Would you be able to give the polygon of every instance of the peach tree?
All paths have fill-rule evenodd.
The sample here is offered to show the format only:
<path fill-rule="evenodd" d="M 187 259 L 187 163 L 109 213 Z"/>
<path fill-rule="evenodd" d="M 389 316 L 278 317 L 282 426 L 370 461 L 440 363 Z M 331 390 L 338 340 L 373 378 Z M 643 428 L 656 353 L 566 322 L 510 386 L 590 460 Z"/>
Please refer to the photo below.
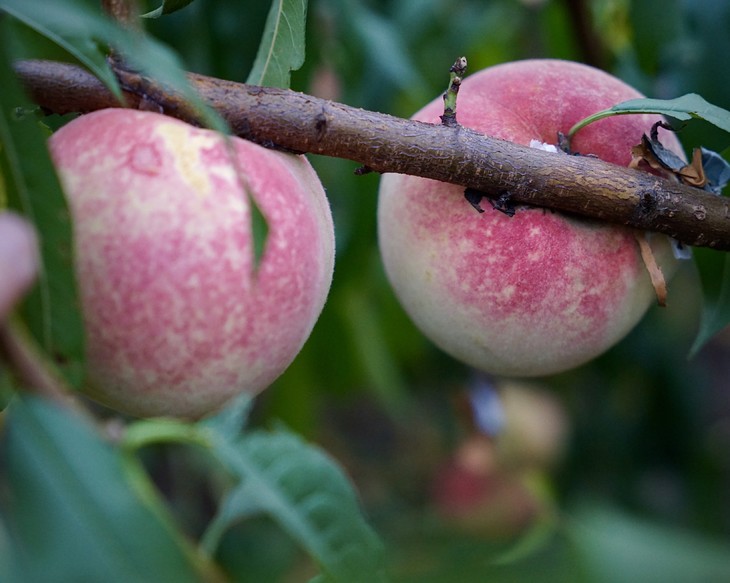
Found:
<path fill-rule="evenodd" d="M 696 356 L 730 320 L 725 253 L 730 247 L 724 187 L 730 178 L 727 154 L 696 147 L 675 130 L 693 118 L 730 132 L 730 113 L 693 94 L 672 100 L 646 99 L 626 83 L 597 69 L 563 60 L 536 59 L 502 64 L 465 77 L 466 59 L 456 59 L 446 92 L 409 120 L 340 104 L 341 84 L 374 67 L 387 81 L 361 85 L 374 109 L 396 87 L 408 86 L 405 109 L 416 110 L 427 90 L 393 26 L 365 4 L 320 2 L 307 19 L 307 2 L 278 0 L 255 11 L 239 44 L 251 63 L 246 83 L 226 80 L 237 58 L 210 54 L 210 75 L 189 72 L 164 38 L 192 64 L 203 48 L 184 41 L 213 10 L 191 0 L 165 0 L 156 5 L 119 0 L 0 0 L 0 155 L 0 227 L 15 247 L 0 247 L 0 383 L 8 401 L 3 413 L 0 572 L 3 580 L 293 580 L 340 581 L 419 580 L 421 551 L 400 552 L 384 541 L 435 523 L 437 535 L 405 536 L 406 543 L 454 550 L 465 535 L 487 549 L 490 560 L 465 562 L 481 576 L 499 563 L 534 573 L 558 532 L 571 542 L 586 573 L 604 572 L 616 538 L 602 538 L 603 528 L 624 529 L 655 561 L 624 564 L 629 574 L 660 563 L 666 574 L 727 572 L 726 548 L 672 531 L 661 532 L 593 507 L 578 512 L 574 527 L 561 525 L 559 502 L 540 485 L 564 451 L 567 420 L 554 395 L 538 397 L 514 378 L 590 374 L 586 363 L 622 346 L 653 303 L 669 307 L 656 317 L 674 319 L 691 267 L 697 264 L 705 301 L 698 332 L 685 349 Z M 381 493 L 363 461 L 338 440 L 335 421 L 316 384 L 371 385 L 372 397 L 388 414 L 369 423 L 365 405 L 343 431 L 363 431 L 360 446 L 378 458 L 382 442 L 395 443 L 399 475 L 389 486 L 422 501 L 429 512 L 381 519 L 401 502 Z M 408 387 L 430 377 L 468 386 L 451 397 L 467 407 L 449 407 L 457 448 L 432 438 L 438 418 Z M 350 24 L 355 42 L 367 47 L 363 63 L 336 64 L 338 18 Z M 304 57 L 307 23 L 317 22 L 318 68 L 309 70 Z M 309 82 L 305 92 L 291 91 L 292 73 L 303 68 Z M 411 8 L 399 8 L 400 22 L 428 28 Z M 466 21 L 455 13 L 445 17 L 450 35 Z M 354 207 L 348 189 L 372 192 Z M 330 166 L 339 159 L 357 162 L 343 173 Z M 449 561 L 448 577 L 459 577 L 459 561 Z M 349 352 L 337 341 L 345 328 Z M 215 26 L 235 15 L 222 10 Z M 448 65 L 433 73 L 445 82 Z"/>

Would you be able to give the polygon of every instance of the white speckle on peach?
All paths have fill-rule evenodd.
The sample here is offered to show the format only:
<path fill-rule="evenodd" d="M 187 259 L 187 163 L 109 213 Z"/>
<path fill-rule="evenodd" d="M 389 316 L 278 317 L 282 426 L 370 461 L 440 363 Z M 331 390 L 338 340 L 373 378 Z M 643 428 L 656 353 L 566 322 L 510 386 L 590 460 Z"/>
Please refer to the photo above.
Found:
<path fill-rule="evenodd" d="M 500 299 L 508 301 L 512 298 L 515 292 L 515 286 L 511 285 L 506 285 L 498 292 Z"/>

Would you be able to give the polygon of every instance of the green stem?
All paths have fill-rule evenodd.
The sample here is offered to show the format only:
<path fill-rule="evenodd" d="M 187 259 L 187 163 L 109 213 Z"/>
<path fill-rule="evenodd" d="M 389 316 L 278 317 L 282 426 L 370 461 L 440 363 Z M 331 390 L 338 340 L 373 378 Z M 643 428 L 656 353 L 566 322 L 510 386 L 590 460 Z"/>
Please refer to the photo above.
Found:
<path fill-rule="evenodd" d="M 154 419 L 137 421 L 129 425 L 124 432 L 120 442 L 121 447 L 128 451 L 133 451 L 154 443 L 182 443 L 199 446 L 207 449 L 211 447 L 211 439 L 210 432 L 194 423 L 189 423 L 175 419 L 160 418 Z"/>
<path fill-rule="evenodd" d="M 615 115 L 619 115 L 623 112 L 618 112 L 612 109 L 606 109 L 591 115 L 583 119 L 572 126 L 567 135 L 568 141 L 572 140 L 573 136 L 580 130 L 590 124 L 601 119 Z M 634 112 L 624 112 L 626 113 L 636 113 Z"/>
<path fill-rule="evenodd" d="M 190 542 L 180 531 L 154 483 L 140 461 L 133 453 L 133 449 L 157 442 L 183 442 L 207 445 L 207 441 L 200 430 L 194 437 L 195 426 L 169 419 L 136 422 L 130 425 L 121 443 L 124 453 L 122 461 L 129 484 L 145 505 L 149 511 L 153 513 L 201 574 L 201 580 L 212 583 L 225 583 L 228 579 L 211 559 L 211 555 Z"/>
<path fill-rule="evenodd" d="M 444 126 L 457 126 L 456 115 L 457 96 L 467 65 L 466 57 L 459 57 L 450 68 L 450 84 L 443 96 L 444 104 L 444 114 L 440 117 Z"/>

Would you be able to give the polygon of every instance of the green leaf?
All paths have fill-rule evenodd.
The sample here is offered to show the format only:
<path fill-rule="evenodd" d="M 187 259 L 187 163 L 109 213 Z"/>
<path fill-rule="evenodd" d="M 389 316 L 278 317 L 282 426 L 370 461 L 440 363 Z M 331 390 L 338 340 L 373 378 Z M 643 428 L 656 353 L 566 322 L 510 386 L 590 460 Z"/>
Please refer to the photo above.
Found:
<path fill-rule="evenodd" d="M 254 264 L 256 269 L 258 269 L 263 256 L 268 235 L 268 222 L 253 197 L 248 194 L 249 202 L 249 207 L 251 210 L 251 229 L 254 252 Z"/>
<path fill-rule="evenodd" d="M 693 248 L 693 255 L 698 269 L 703 295 L 703 306 L 699 330 L 690 350 L 690 357 L 694 357 L 712 337 L 730 323 L 730 254 L 705 248 Z"/>
<path fill-rule="evenodd" d="M 343 320 L 347 325 L 352 345 L 356 347 L 355 351 L 367 376 L 369 385 L 389 411 L 393 413 L 402 412 L 407 403 L 407 386 L 402 376 L 396 359 L 388 347 L 387 334 L 381 315 L 372 299 L 372 291 L 365 282 L 360 281 L 358 285 L 351 285 L 343 296 L 344 300 L 339 306 Z"/>
<path fill-rule="evenodd" d="M 240 484 L 231 491 L 203 539 L 202 547 L 212 554 L 227 529 L 236 522 L 261 513 L 268 515 L 275 521 L 315 559 L 326 575 L 338 581 L 378 581 L 382 579 L 382 550 L 380 542 L 361 514 L 353 487 L 336 464 L 321 450 L 305 443 L 293 434 L 282 431 L 270 433 L 259 431 L 248 435 L 235 444 L 223 439 L 217 439 L 214 449 L 219 457 L 230 470 L 241 478 Z"/>
<path fill-rule="evenodd" d="M 250 227 L 253 249 L 253 271 L 257 272 L 264 254 L 269 229 L 267 220 L 253 196 L 243 168 L 239 164 L 235 149 L 231 140 L 227 142 L 228 152 L 231 161 L 235 168 L 239 185 L 245 196 L 250 210 Z"/>
<path fill-rule="evenodd" d="M 47 581 L 50 573 L 55 581 L 103 581 L 107 582 L 152 581 L 199 581 L 201 560 L 180 534 L 173 529 L 163 506 L 130 479 L 126 460 L 118 450 L 102 439 L 93 426 L 76 414 L 41 399 L 27 397 L 17 399 L 8 409 L 3 443 L 0 449 L 4 463 L 1 469 L 8 494 L 3 499 L 3 511 L 14 547 L 14 556 L 26 582 Z"/>
<path fill-rule="evenodd" d="M 12 583 L 21 582 L 22 578 L 20 573 L 18 573 L 17 559 L 12 547 L 11 540 L 1 516 L 0 517 L 0 581 L 7 583 Z"/>
<path fill-rule="evenodd" d="M 180 93 L 195 107 L 198 114 L 207 126 L 224 133 L 228 132 L 227 125 L 219 115 L 203 101 L 188 81 L 181 62 L 172 50 L 139 30 L 132 31 L 120 26 L 101 11 L 96 0 L 55 0 L 51 2 L 42 2 L 38 0 L 0 0 L 0 9 L 4 10 L 40 34 L 63 47 L 83 63 L 121 99 L 121 95 L 116 78 L 100 48 L 100 44 L 114 47 L 130 65 L 164 86 Z"/>
<path fill-rule="evenodd" d="M 409 56 L 410 50 L 404 41 L 402 31 L 393 21 L 380 15 L 363 3 L 349 3 L 342 3 L 343 16 L 347 20 L 368 58 L 382 75 L 390 82 L 400 89 L 415 93 L 428 92 L 418 71 L 418 67 Z"/>
<path fill-rule="evenodd" d="M 3 80 L 3 88 L 0 92 L 0 169 L 7 192 L 8 204 L 22 213 L 33 222 L 40 237 L 41 268 L 37 284 L 28 296 L 25 305 L 26 322 L 37 341 L 53 359 L 64 364 L 63 368 L 71 377 L 74 368 L 79 369 L 84 354 L 84 330 L 79 305 L 73 266 L 72 226 L 65 200 L 46 147 L 46 135 L 33 115 L 26 113 L 17 115 L 18 108 L 28 105 L 28 101 L 16 81 L 10 66 L 11 57 L 4 42 L 0 42 L 0 76 Z M 9 30 L 8 21 L 0 23 L 0 38 L 7 42 Z M 70 379 L 77 385 L 81 379 Z"/>
<path fill-rule="evenodd" d="M 649 582 L 682 581 L 724 581 L 730 571 L 730 547 L 725 543 L 680 530 L 642 521 L 607 507 L 592 505 L 580 509 L 567 525 L 567 529 L 586 575 L 585 580 L 600 583 L 606 583 L 634 581 Z"/>
<path fill-rule="evenodd" d="M 99 41 L 108 41 L 119 35 L 119 27 L 100 10 L 100 3 L 93 0 L 55 0 L 51 3 L 38 0 L 0 0 L 0 9 L 6 12 L 58 45 L 75 57 L 106 85 L 122 103 L 122 94 L 116 79 L 106 60 L 105 55 L 100 49 Z"/>
<path fill-rule="evenodd" d="M 173 13 L 191 4 L 193 0 L 163 0 L 162 4 L 156 9 L 142 15 L 140 16 L 143 18 L 159 18 L 160 16 Z"/>
<path fill-rule="evenodd" d="M 230 400 L 226 407 L 217 413 L 202 420 L 199 424 L 214 432 L 219 436 L 229 441 L 233 441 L 239 437 L 248 419 L 254 400 L 250 394 L 243 393 Z"/>
<path fill-rule="evenodd" d="M 668 100 L 642 98 L 625 101 L 610 108 L 591 115 L 577 123 L 572 127 L 568 134 L 569 139 L 579 130 L 595 121 L 615 115 L 648 113 L 666 115 L 685 122 L 693 118 L 704 120 L 730 133 L 730 112 L 708 102 L 701 96 L 695 93 Z"/>
<path fill-rule="evenodd" d="M 259 431 L 239 436 L 252 400 L 242 395 L 217 415 L 193 424 L 173 419 L 154 419 L 137 421 L 128 426 L 124 436 L 123 448 L 129 452 L 154 443 L 182 443 L 206 448 L 238 479 L 238 483 L 224 500 L 218 514 L 211 523 L 201 542 L 201 547 L 209 555 L 213 555 L 227 530 L 237 522 L 261 514 L 267 515 L 286 532 L 317 561 L 325 575 L 337 581 L 381 581 L 382 547 L 377 537 L 362 516 L 354 489 L 337 465 L 321 450 L 305 443 L 292 433 L 281 431 L 271 433 Z"/>
<path fill-rule="evenodd" d="M 247 79 L 247 83 L 257 85 L 285 88 L 289 88 L 291 71 L 299 69 L 304 62 L 305 54 L 305 35 L 307 4 L 307 0 L 273 0 L 267 19 L 264 32 L 252 70 Z"/>
<path fill-rule="evenodd" d="M 152 444 L 169 443 L 194 445 L 210 449 L 215 438 L 227 441 L 233 441 L 240 436 L 253 402 L 252 397 L 246 393 L 232 399 L 226 408 L 214 415 L 197 422 L 188 422 L 173 418 L 154 418 L 137 420 L 129 424 L 125 431 L 121 446 L 128 451 L 133 451 Z"/>
<path fill-rule="evenodd" d="M 120 445 L 125 451 L 130 453 L 149 445 L 154 444 L 167 443 L 193 445 L 205 448 L 209 448 L 211 444 L 207 433 L 196 424 L 173 418 L 161 417 L 143 419 L 132 422 L 126 428 Z"/>

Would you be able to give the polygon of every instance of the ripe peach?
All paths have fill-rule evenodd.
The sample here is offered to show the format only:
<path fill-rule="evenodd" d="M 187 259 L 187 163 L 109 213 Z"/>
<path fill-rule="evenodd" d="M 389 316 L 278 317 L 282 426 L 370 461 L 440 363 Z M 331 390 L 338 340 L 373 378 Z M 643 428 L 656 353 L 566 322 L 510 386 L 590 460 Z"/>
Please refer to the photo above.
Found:
<path fill-rule="evenodd" d="M 465 438 L 451 457 L 435 472 L 431 486 L 431 501 L 437 514 L 446 525 L 460 531 L 494 540 L 508 540 L 524 532 L 546 509 L 533 484 L 537 474 L 529 471 L 514 471 L 499 464 L 495 445 L 487 436 L 475 434 Z"/>
<path fill-rule="evenodd" d="M 466 363 L 490 373 L 509 376 L 535 376 L 556 373 L 583 364 L 615 344 L 638 322 L 655 296 L 632 230 L 533 208 L 519 209 L 513 218 L 489 208 L 479 215 L 464 198 L 462 187 L 410 176 L 389 174 L 381 178 L 378 215 L 380 248 L 386 272 L 402 305 L 419 328 L 442 349 Z M 485 134 L 529 146 L 531 140 L 555 144 L 558 130 L 565 133 L 574 123 L 592 113 L 641 94 L 614 77 L 585 65 L 555 60 L 531 60 L 494 66 L 464 79 L 458 97 L 458 122 Z M 578 132 L 572 147 L 581 154 L 591 154 L 624 167 L 631 161 L 631 149 L 659 118 L 647 114 L 606 118 Z M 444 105 L 439 97 L 415 115 L 414 119 L 438 124 Z M 665 237 L 652 237 L 652 245 L 667 273 L 674 265 Z M 674 136 L 663 134 L 665 146 L 682 153 Z M 554 153 L 556 165 L 564 154 Z"/>
<path fill-rule="evenodd" d="M 13 212 L 0 212 L 0 321 L 2 321 L 22 295 L 31 285 L 36 276 L 38 269 L 38 242 L 35 232 L 30 224 Z"/>
<path fill-rule="evenodd" d="M 297 355 L 323 308 L 333 274 L 334 236 L 332 220 L 326 196 L 315 172 L 304 157 L 278 152 L 232 137 L 229 150 L 223 137 L 156 113 L 113 109 L 87 114 L 60 129 L 50 140 L 51 151 L 69 201 L 75 232 L 75 264 L 87 334 L 87 355 L 91 397 L 133 415 L 169 415 L 197 417 L 214 410 L 240 391 L 256 394 L 277 378 Z M 256 273 L 247 192 L 252 196 L 268 221 L 268 239 Z"/>

